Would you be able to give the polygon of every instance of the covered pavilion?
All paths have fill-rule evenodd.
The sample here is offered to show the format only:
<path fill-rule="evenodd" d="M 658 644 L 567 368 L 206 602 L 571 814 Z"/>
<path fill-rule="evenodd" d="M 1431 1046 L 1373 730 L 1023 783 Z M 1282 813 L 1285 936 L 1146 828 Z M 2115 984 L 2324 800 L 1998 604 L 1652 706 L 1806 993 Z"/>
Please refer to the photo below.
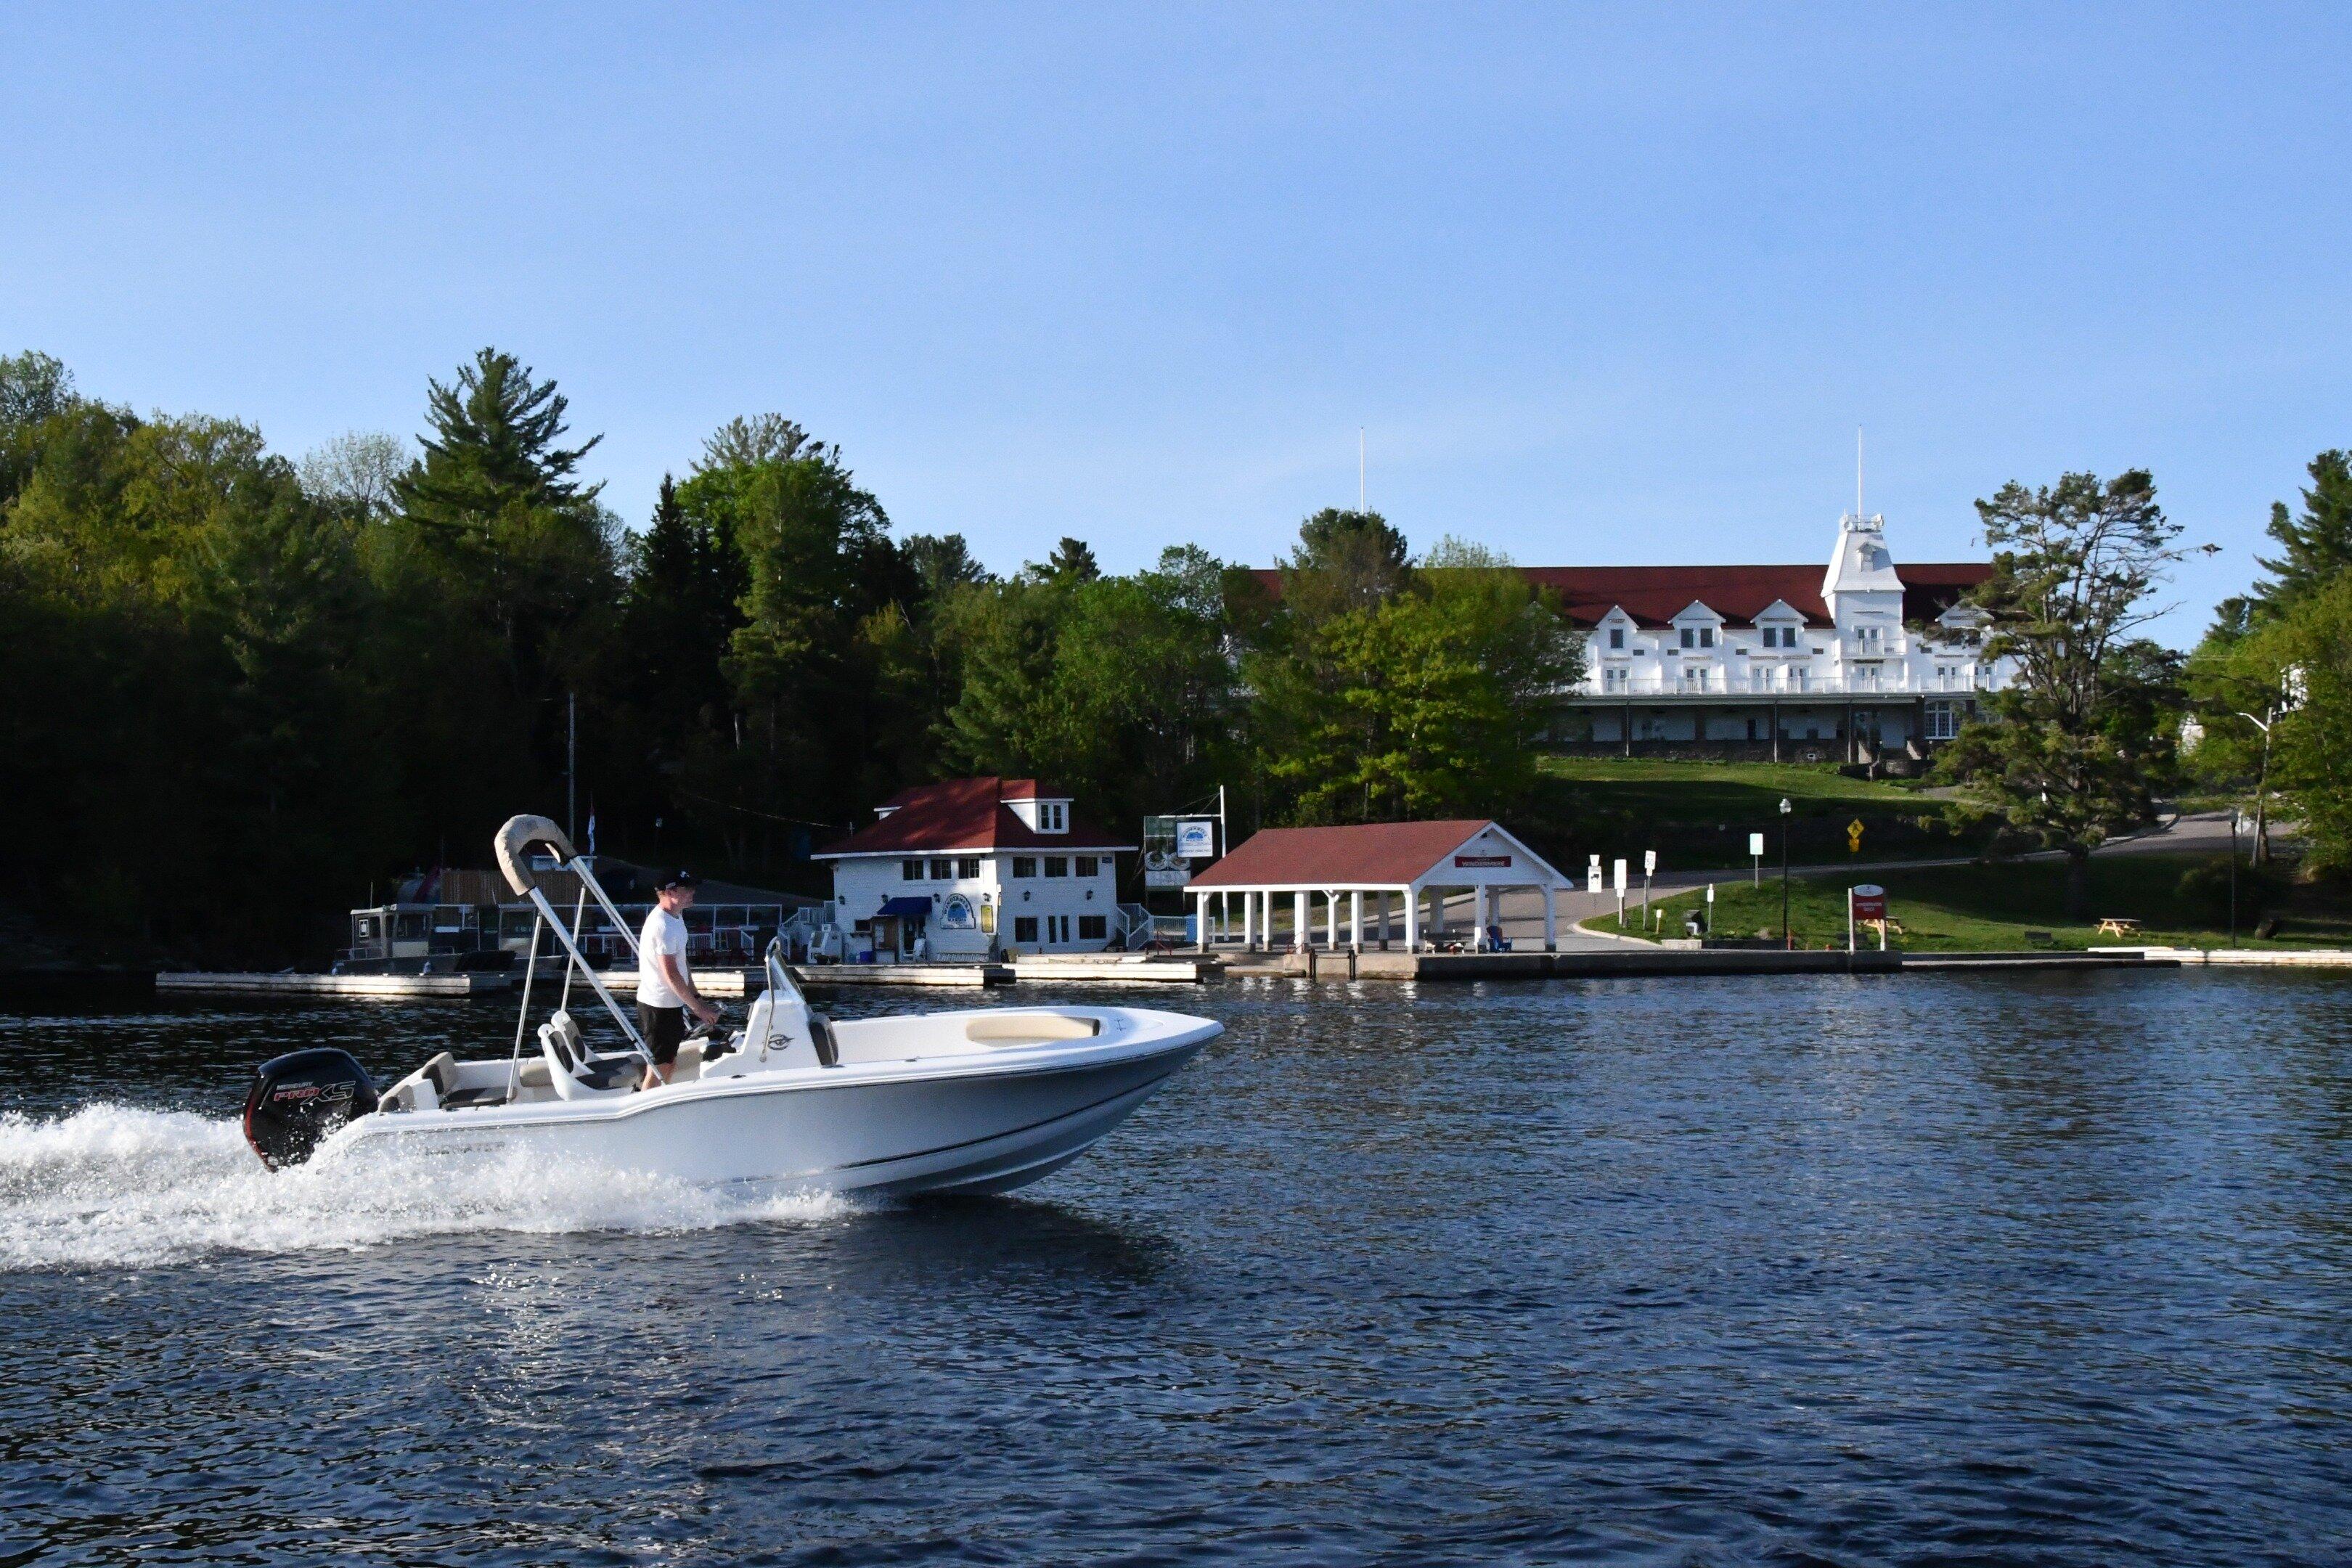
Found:
<path fill-rule="evenodd" d="M 1261 830 L 1186 885 L 1197 902 L 1197 933 L 1205 947 L 1212 928 L 1211 900 L 1219 900 L 1218 931 L 1231 932 L 1231 900 L 1240 896 L 1240 941 L 1251 952 L 1272 946 L 1276 901 L 1286 898 L 1292 906 L 1291 946 L 1301 950 L 1314 945 L 1310 900 L 1324 900 L 1324 945 L 1332 950 L 1365 948 L 1366 898 L 1377 900 L 1376 947 L 1389 948 L 1392 899 L 1402 903 L 1405 947 L 1411 952 L 1444 940 L 1446 897 L 1467 892 L 1473 897 L 1472 946 L 1483 946 L 1496 919 L 1497 895 L 1506 889 L 1532 889 L 1543 898 L 1545 951 L 1557 948 L 1556 897 L 1575 885 L 1492 819 L 1451 820 Z M 1340 900 L 1348 900 L 1343 936 Z"/>

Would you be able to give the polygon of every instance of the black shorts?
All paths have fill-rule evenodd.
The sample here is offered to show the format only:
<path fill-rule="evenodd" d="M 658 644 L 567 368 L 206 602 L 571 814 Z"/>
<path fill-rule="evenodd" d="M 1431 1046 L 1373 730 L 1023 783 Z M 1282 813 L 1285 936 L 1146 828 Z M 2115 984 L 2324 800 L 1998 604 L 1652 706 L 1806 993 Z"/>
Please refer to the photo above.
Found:
<path fill-rule="evenodd" d="M 641 1002 L 636 1005 L 640 1032 L 656 1063 L 666 1067 L 675 1062 L 684 1037 L 686 1012 L 684 1007 L 656 1007 Z"/>

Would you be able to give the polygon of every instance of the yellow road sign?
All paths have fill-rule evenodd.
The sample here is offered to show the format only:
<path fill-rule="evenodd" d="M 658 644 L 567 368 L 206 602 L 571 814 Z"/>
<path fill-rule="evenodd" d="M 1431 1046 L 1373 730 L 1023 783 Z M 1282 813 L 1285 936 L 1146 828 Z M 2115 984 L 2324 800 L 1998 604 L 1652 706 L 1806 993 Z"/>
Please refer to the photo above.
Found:
<path fill-rule="evenodd" d="M 1847 830 L 1851 853 L 1859 853 L 1864 828 L 1864 823 L 1858 818 L 1849 823 Z"/>

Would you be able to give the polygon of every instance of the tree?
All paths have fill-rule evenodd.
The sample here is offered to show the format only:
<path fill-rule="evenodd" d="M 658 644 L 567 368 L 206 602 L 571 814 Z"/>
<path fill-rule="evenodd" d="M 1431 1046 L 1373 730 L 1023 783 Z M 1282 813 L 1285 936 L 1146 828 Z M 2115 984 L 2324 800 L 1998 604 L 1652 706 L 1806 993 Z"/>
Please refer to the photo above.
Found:
<path fill-rule="evenodd" d="M 1032 567 L 1033 574 L 1055 581 L 1082 583 L 1094 581 L 1101 576 L 1099 566 L 1090 547 L 1085 542 L 1064 535 L 1043 567 Z"/>
<path fill-rule="evenodd" d="M 563 447 L 568 404 L 552 381 L 540 381 L 513 356 L 487 347 L 447 384 L 430 381 L 424 456 L 395 484 L 403 524 L 439 570 L 440 587 L 458 614 L 480 616 L 499 638 L 512 693 L 527 710 L 551 715 L 533 727 L 552 735 L 552 700 L 579 679 L 602 652 L 618 587 L 617 524 L 595 500 L 602 486 L 583 484 L 574 477 L 580 460 L 602 437 Z"/>
<path fill-rule="evenodd" d="M 2339 875 L 2352 871 L 2352 775 L 2345 763 L 2352 754 L 2352 572 L 2344 572 L 2332 582 L 2297 595 L 2279 616 L 2250 640 L 2251 663 L 2277 675 L 2284 700 L 2272 710 L 2271 742 L 2276 781 L 2297 810 L 2307 846 L 2306 864 L 2313 872 Z"/>
<path fill-rule="evenodd" d="M 969 588 L 954 602 L 951 627 L 960 647 L 961 686 L 940 727 L 940 738 L 955 763 L 974 771 L 1049 777 L 1118 816 L 1167 809 L 1212 787 L 1238 719 L 1238 690 L 1223 624 L 1223 564 L 1195 548 L 1165 550 L 1154 570 L 1117 577 L 1061 575 Z"/>
<path fill-rule="evenodd" d="M 934 603 L 941 602 L 958 587 L 982 584 L 992 581 L 991 574 L 972 555 L 961 533 L 941 535 L 913 534 L 901 542 L 900 550 L 922 582 L 926 597 Z"/>
<path fill-rule="evenodd" d="M 2150 819 L 2154 795 L 2173 761 L 2173 709 L 2142 642 L 2128 634 L 2162 612 L 2150 599 L 2179 552 L 2172 547 L 2179 530 L 2164 516 L 2148 473 L 2132 469 L 2105 483 L 2089 473 L 2066 473 L 2055 485 L 2032 489 L 2013 481 L 1977 506 L 1987 542 L 1995 550 L 1991 574 L 1970 596 L 1991 617 L 1983 646 L 1986 660 L 2015 659 L 2018 679 L 1989 701 L 1993 721 L 1969 725 L 1941 756 L 1938 765 L 1976 814 L 1999 818 L 2067 854 L 2067 909 L 2078 918 L 2088 915 L 2088 856 L 2111 834 Z"/>
<path fill-rule="evenodd" d="M 1375 821 L 1411 816 L 1500 813 L 1524 803 L 1534 782 L 1534 744 L 1547 719 L 1543 696 L 1572 675 L 1580 655 L 1579 639 L 1551 605 L 1500 554 L 1449 539 L 1387 596 L 1296 630 L 1285 644 L 1252 658 L 1248 682 L 1259 694 L 1260 753 L 1265 776 L 1287 800 L 1282 813 L 1301 821 Z"/>
<path fill-rule="evenodd" d="M 761 464 L 788 462 L 803 456 L 819 457 L 826 455 L 821 444 L 814 441 L 801 426 L 780 414 L 771 413 L 731 418 L 706 439 L 702 457 L 694 467 L 697 473 L 732 468 L 749 468 Z M 837 447 L 831 455 L 838 457 Z"/>
<path fill-rule="evenodd" d="M 11 357 L 0 357 L 0 507 L 19 491 L 36 462 L 44 425 L 79 405 L 70 371 L 54 357 L 30 350 Z"/>
<path fill-rule="evenodd" d="M 2285 502 L 2274 502 L 2267 532 L 2282 548 L 2278 558 L 2258 558 L 2259 563 L 2274 576 L 2254 586 L 2252 617 L 2258 620 L 2281 615 L 2304 596 L 2334 584 L 2352 563 L 2352 460 L 2345 451 L 2332 449 L 2319 453 L 2306 468 L 2313 483 L 2302 491 L 2304 506 L 2300 517 L 2292 515 Z"/>
<path fill-rule="evenodd" d="M 398 437 L 382 431 L 351 431 L 331 438 L 304 456 L 299 468 L 303 489 L 314 500 L 342 512 L 355 521 L 371 524 L 386 521 L 397 510 L 399 484 L 415 459 L 408 444 Z"/>
<path fill-rule="evenodd" d="M 1298 542 L 1282 565 L 1283 598 L 1290 616 L 1310 626 L 1347 611 L 1369 608 L 1384 601 L 1406 583 L 1410 574 L 1408 544 L 1404 535 L 1378 513 L 1326 508 L 1302 521 Z"/>

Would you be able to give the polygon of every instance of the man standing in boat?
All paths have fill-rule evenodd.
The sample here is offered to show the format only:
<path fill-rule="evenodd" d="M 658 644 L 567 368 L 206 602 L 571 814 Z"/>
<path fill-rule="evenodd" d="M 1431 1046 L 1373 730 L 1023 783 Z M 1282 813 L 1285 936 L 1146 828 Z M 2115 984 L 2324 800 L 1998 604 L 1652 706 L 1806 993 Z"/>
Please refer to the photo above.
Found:
<path fill-rule="evenodd" d="M 637 1006 L 640 1031 L 654 1059 L 640 1087 L 646 1089 L 670 1081 L 685 1032 L 685 1015 L 689 1009 L 705 1024 L 718 1019 L 718 1011 L 694 986 L 687 965 L 688 936 L 681 912 L 694 904 L 697 880 L 690 873 L 680 871 L 665 876 L 657 886 L 656 901 L 640 932 Z"/>

